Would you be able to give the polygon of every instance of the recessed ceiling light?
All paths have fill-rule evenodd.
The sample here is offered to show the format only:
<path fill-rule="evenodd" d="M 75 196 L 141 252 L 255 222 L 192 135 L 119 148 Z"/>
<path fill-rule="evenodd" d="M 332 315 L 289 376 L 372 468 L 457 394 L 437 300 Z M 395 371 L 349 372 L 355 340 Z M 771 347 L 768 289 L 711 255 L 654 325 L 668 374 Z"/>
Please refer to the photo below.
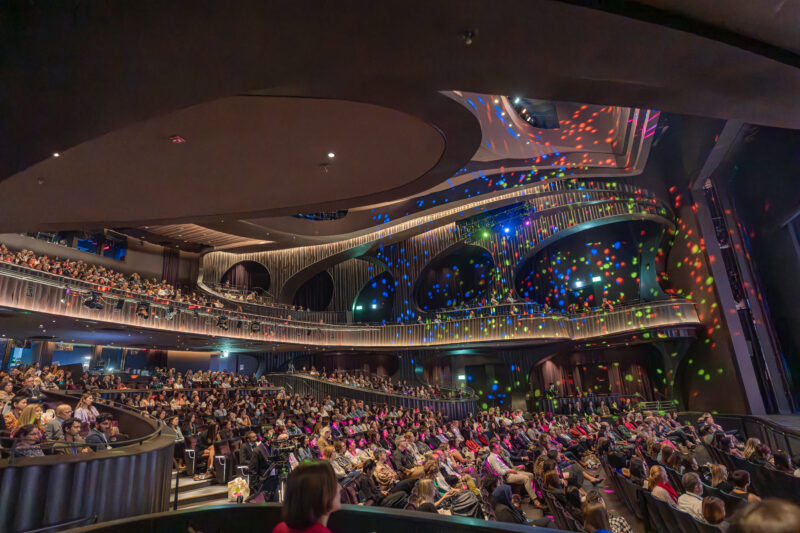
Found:
<path fill-rule="evenodd" d="M 327 154 L 329 158 L 333 158 L 335 157 L 335 153 L 334 152 L 330 152 Z"/>
<path fill-rule="evenodd" d="M 54 154 L 53 152 L 53 157 L 60 157 L 60 153 L 59 152 L 55 152 Z"/>

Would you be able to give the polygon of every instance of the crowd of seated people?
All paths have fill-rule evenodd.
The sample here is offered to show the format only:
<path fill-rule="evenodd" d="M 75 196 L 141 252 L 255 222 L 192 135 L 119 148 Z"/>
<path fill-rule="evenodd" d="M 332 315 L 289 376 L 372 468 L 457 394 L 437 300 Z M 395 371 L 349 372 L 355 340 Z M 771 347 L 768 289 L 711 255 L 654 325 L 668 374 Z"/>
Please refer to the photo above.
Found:
<path fill-rule="evenodd" d="M 461 390 L 455 390 L 443 391 L 439 386 L 427 384 L 412 385 L 405 381 L 393 381 L 389 376 L 380 376 L 357 370 L 335 370 L 328 373 L 323 369 L 320 373 L 313 365 L 308 372 L 304 366 L 300 372 L 321 379 L 349 386 L 370 389 L 382 392 L 412 396 L 425 399 L 454 398 L 463 398 L 465 393 Z"/>
<path fill-rule="evenodd" d="M 176 432 L 176 463 L 183 469 L 184 450 L 192 450 L 196 478 L 217 477 L 215 458 L 229 452 L 235 464 L 246 467 L 253 496 L 268 493 L 276 462 L 286 461 L 293 470 L 304 461 L 327 461 L 340 489 L 342 501 L 520 523 L 551 525 L 549 514 L 531 520 L 526 514 L 532 507 L 552 510 L 555 504 L 587 531 L 629 532 L 631 527 L 623 517 L 608 510 L 602 495 L 591 486 L 600 483 L 603 463 L 610 473 L 650 493 L 652 497 L 708 525 L 726 524 L 737 506 L 758 505 L 762 498 L 786 494 L 753 494 L 747 470 L 734 470 L 729 477 L 724 465 L 697 462 L 704 444 L 728 445 L 728 451 L 752 462 L 756 466 L 795 476 L 794 462 L 783 452 L 772 452 L 758 441 L 739 442 L 735 434 L 725 432 L 706 414 L 696 425 L 682 424 L 674 414 L 659 415 L 634 410 L 614 417 L 535 414 L 524 417 L 521 411 L 488 410 L 450 421 L 442 413 L 429 409 L 415 410 L 342 398 L 317 400 L 265 387 L 250 387 L 265 382 L 229 373 L 187 373 L 191 384 L 209 385 L 196 390 L 170 389 L 183 377 L 173 369 L 157 369 L 152 377 L 164 387 L 163 391 L 121 392 L 117 400 L 145 415 L 161 420 Z M 13 444 L 7 452 L 16 456 L 37 456 L 46 453 L 82 454 L 110 448 L 122 438 L 109 416 L 97 411 L 95 393 L 86 389 L 74 409 L 65 404 L 47 408 L 31 379 L 53 370 L 32 366 L 0 375 L 0 397 L 3 401 L 2 429 Z"/>
<path fill-rule="evenodd" d="M 46 255 L 39 256 L 35 252 L 23 249 L 17 252 L 10 251 L 5 244 L 0 243 L 0 262 L 4 262 L 22 266 L 39 271 L 83 281 L 113 289 L 118 289 L 133 294 L 150 296 L 203 307 L 223 308 L 224 304 L 218 299 L 194 292 L 183 292 L 180 288 L 176 288 L 164 280 L 146 279 L 136 273 L 128 275 L 103 266 L 95 265 L 82 261 L 56 257 L 52 258 Z"/>
<path fill-rule="evenodd" d="M 32 457 L 54 454 L 74 455 L 110 449 L 126 440 L 127 436 L 121 433 L 111 414 L 99 412 L 95 404 L 95 395 L 91 392 L 83 393 L 74 409 L 70 404 L 47 402 L 43 394 L 43 390 L 56 390 L 51 387 L 43 388 L 36 386 L 48 368 L 39 369 L 37 364 L 27 368 L 14 368 L 6 374 L 0 373 L 0 450 L 3 456 L 20 457 Z"/>
<path fill-rule="evenodd" d="M 749 461 L 752 468 L 766 468 L 794 477 L 800 474 L 786 452 L 778 451 L 773 454 L 767 446 L 755 439 L 739 442 L 734 431 L 725 432 L 714 420 L 712 415 L 705 413 L 695 425 L 680 424 L 677 415 L 656 416 L 639 413 L 631 413 L 621 418 L 616 430 L 598 441 L 598 451 L 612 472 L 625 482 L 640 487 L 650 493 L 653 498 L 666 503 L 677 511 L 686 513 L 700 523 L 727 527 L 727 521 L 736 510 L 750 503 L 757 503 L 766 497 L 777 497 L 797 500 L 797 495 L 787 493 L 779 487 L 764 487 L 762 494 L 755 494 L 751 486 L 751 475 L 746 469 L 736 469 L 729 474 L 725 465 L 704 460 L 701 467 L 698 460 L 706 450 L 702 445 L 722 444 L 728 453 Z"/>

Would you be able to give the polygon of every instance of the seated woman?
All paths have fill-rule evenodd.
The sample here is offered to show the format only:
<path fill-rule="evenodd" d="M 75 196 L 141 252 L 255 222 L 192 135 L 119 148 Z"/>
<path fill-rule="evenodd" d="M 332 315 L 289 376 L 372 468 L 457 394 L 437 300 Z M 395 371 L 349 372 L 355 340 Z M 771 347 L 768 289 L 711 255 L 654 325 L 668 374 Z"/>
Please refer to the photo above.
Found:
<path fill-rule="evenodd" d="M 715 497 L 704 497 L 702 503 L 702 511 L 703 519 L 710 524 L 715 525 L 719 525 L 726 519 L 726 510 L 724 502 L 720 499 Z"/>
<path fill-rule="evenodd" d="M 511 486 L 507 484 L 501 484 L 496 488 L 492 494 L 492 498 L 494 502 L 494 513 L 496 521 L 501 522 L 526 524 L 527 520 L 522 512 L 513 505 L 512 498 L 512 493 Z"/>
<path fill-rule="evenodd" d="M 582 523 L 584 521 L 582 507 L 583 504 L 582 497 L 580 490 L 574 487 L 568 487 L 566 491 L 566 504 L 564 507 L 577 521 Z"/>
<path fill-rule="evenodd" d="M 598 491 L 592 490 L 587 495 L 584 505 L 600 505 L 604 509 L 606 518 L 609 525 L 608 529 L 612 533 L 632 533 L 633 529 L 623 516 L 611 513 L 607 510 L 606 502 Z M 596 528 L 599 523 L 597 520 L 598 511 L 592 511 L 596 514 L 587 518 L 586 513 L 586 507 L 584 507 L 584 525 L 587 521 Z"/>
<path fill-rule="evenodd" d="M 210 423 L 205 430 L 198 435 L 195 451 L 196 462 L 195 469 L 196 473 L 194 477 L 195 480 L 210 479 L 213 477 L 213 463 L 215 454 L 214 443 L 220 440 L 217 423 Z"/>
<path fill-rule="evenodd" d="M 584 518 L 583 527 L 588 533 L 612 533 L 605 507 L 601 502 L 586 502 L 583 507 L 583 514 Z"/>
<path fill-rule="evenodd" d="M 644 461 L 639 456 L 633 456 L 630 461 L 629 471 L 630 475 L 630 481 L 636 485 L 640 486 L 644 486 L 645 482 L 647 479 L 647 474 Z"/>
<path fill-rule="evenodd" d="M 726 493 L 730 493 L 734 487 L 728 480 L 728 472 L 726 466 L 719 464 L 715 464 L 711 466 L 711 486 L 720 490 Z"/>
<path fill-rule="evenodd" d="M 282 511 L 283 521 L 273 529 L 273 533 L 332 533 L 326 526 L 330 515 L 341 507 L 340 487 L 330 464 L 323 461 L 310 461 L 299 466 L 292 471 L 287 480 L 285 498 Z"/>
<path fill-rule="evenodd" d="M 773 463 L 772 467 L 776 470 L 784 473 L 791 476 L 795 476 L 795 469 L 789 456 L 787 452 L 779 450 L 773 456 Z"/>
<path fill-rule="evenodd" d="M 416 485 L 416 489 L 418 500 L 417 511 L 426 512 L 438 513 L 437 507 L 447 498 L 458 492 L 453 488 L 436 501 L 437 491 L 432 480 L 428 479 L 420 479 Z"/>
<path fill-rule="evenodd" d="M 647 490 L 649 490 L 654 498 L 659 499 L 668 503 L 673 506 L 677 504 L 678 496 L 674 488 L 669 483 L 666 471 L 661 465 L 655 465 L 651 467 L 648 479 L 648 483 Z"/>

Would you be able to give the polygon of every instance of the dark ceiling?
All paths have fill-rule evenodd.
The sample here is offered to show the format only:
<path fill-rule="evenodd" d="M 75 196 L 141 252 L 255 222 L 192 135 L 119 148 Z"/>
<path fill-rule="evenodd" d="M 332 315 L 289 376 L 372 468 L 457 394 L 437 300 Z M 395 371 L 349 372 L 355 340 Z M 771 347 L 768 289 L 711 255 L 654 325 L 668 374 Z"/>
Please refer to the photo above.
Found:
<path fill-rule="evenodd" d="M 502 9 L 488 1 L 310 2 L 275 3 L 252 0 L 200 4 L 189 0 L 91 3 L 73 0 L 55 4 L 41 1 L 7 3 L 0 12 L 4 42 L 0 62 L 0 232 L 80 226 L 182 222 L 215 223 L 225 219 L 283 215 L 391 201 L 421 192 L 455 174 L 473 156 L 481 135 L 473 117 L 438 91 L 460 90 L 492 94 L 519 94 L 538 99 L 648 108 L 790 128 L 800 127 L 797 3 L 718 0 L 710 10 L 685 1 L 607 2 L 521 0 L 504 2 Z M 254 95 L 325 99 L 340 110 L 349 107 L 345 120 L 327 124 L 325 111 L 301 107 L 302 128 L 276 109 L 241 109 L 229 115 L 204 114 L 232 101 L 254 99 Z M 320 162 L 327 138 L 351 144 L 359 161 L 335 160 L 348 170 L 338 183 L 326 183 L 308 172 Z M 185 123 L 172 120 L 189 116 L 193 127 L 185 145 L 170 145 L 168 139 Z M 261 133 L 288 141 L 259 144 Z M 173 148 L 186 149 L 192 158 L 172 157 Z M 604 6 L 614 13 L 582 5 Z M 204 142 L 192 147 L 192 136 Z M 273 160 L 280 171 L 268 171 Z"/>

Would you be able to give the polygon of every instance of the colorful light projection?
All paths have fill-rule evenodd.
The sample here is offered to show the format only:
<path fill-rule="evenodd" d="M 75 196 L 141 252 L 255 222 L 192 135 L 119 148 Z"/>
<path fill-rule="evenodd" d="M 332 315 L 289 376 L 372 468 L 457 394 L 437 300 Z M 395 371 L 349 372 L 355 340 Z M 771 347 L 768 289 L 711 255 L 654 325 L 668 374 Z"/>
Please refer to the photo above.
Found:
<path fill-rule="evenodd" d="M 390 318 L 395 294 L 395 285 L 394 280 L 390 272 L 386 271 L 370 279 L 361 289 L 355 299 L 352 306 L 353 314 L 353 318 L 355 322 L 384 323 Z"/>
<path fill-rule="evenodd" d="M 485 303 L 491 283 L 494 266 L 494 260 L 488 251 L 478 246 L 466 245 L 443 257 L 434 259 L 420 274 L 414 298 L 420 308 L 427 311 L 458 307 L 476 302 Z"/>
<path fill-rule="evenodd" d="M 551 308 L 563 311 L 598 308 L 604 296 L 614 305 L 636 300 L 643 296 L 655 296 L 640 294 L 641 274 L 642 268 L 659 268 L 658 262 L 654 265 L 646 259 L 648 230 L 660 232 L 662 228 L 654 223 L 624 222 L 591 229 L 565 238 L 544 249 L 521 265 L 516 276 L 516 290 L 521 297 L 540 304 L 547 303 Z"/>

